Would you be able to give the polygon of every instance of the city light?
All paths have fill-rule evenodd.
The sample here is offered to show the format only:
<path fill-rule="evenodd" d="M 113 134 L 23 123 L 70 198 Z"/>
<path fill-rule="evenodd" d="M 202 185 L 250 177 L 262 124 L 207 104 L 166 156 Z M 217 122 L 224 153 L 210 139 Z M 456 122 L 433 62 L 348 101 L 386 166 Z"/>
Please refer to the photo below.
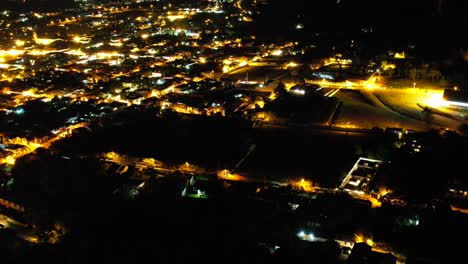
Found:
<path fill-rule="evenodd" d="M 35 32 L 34 33 L 33 38 L 36 44 L 41 45 L 42 45 L 46 46 L 51 44 L 59 40 L 59 39 L 42 38 L 39 38 Z"/>
<path fill-rule="evenodd" d="M 394 58 L 397 59 L 405 59 L 406 57 L 406 56 L 405 52 L 397 52 L 396 54 L 395 52 Z"/>
<path fill-rule="evenodd" d="M 436 205 L 441 203 L 457 213 L 449 215 L 454 227 L 462 227 L 457 216 L 468 212 L 463 206 L 468 194 L 458 171 L 463 171 L 467 114 L 466 85 L 462 77 L 468 53 L 462 49 L 453 56 L 440 41 L 420 43 L 420 33 L 403 24 L 403 14 L 393 26 L 406 34 L 393 34 L 380 24 L 386 19 L 373 22 L 367 9 L 351 8 L 337 0 L 330 6 L 314 2 L 312 10 L 296 3 L 281 3 L 273 1 L 212 0 L 206 1 L 159 1 L 153 0 L 103 1 L 75 0 L 61 8 L 47 5 L 47 10 L 29 4 L 0 11 L 0 83 L 0 171 L 4 195 L 0 199 L 0 229 L 10 229 L 18 239 L 43 244 L 38 250 L 53 248 L 69 230 L 75 234 L 82 226 L 62 226 L 59 214 L 48 205 L 81 198 L 83 192 L 62 192 L 71 186 L 91 188 L 87 195 L 96 205 L 138 203 L 157 196 L 197 198 L 189 202 L 206 214 L 202 198 L 219 207 L 209 217 L 235 229 L 242 236 L 244 217 L 268 211 L 268 215 L 294 216 L 288 230 L 271 224 L 271 217 L 261 217 L 253 223 L 278 238 L 293 236 L 292 241 L 249 236 L 246 245 L 257 245 L 268 252 L 268 260 L 282 256 L 278 245 L 300 255 L 320 242 L 337 241 L 341 261 L 360 253 L 368 260 L 387 258 L 393 263 L 404 263 L 405 254 L 426 257 L 397 243 L 403 241 L 407 226 L 425 233 L 424 227 L 440 210 L 419 218 L 420 210 L 405 210 L 419 207 L 410 197 L 428 197 L 419 203 Z M 50 225 L 36 219 L 23 219 L 25 208 L 32 212 L 46 212 Z M 442 26 L 431 31 L 431 39 L 439 40 L 451 32 L 438 33 L 451 20 L 441 19 Z M 388 225 L 376 223 L 387 207 L 392 208 Z M 239 202 L 227 223 L 224 211 L 232 209 L 231 200 Z M 432 241 L 413 240 L 424 248 L 424 243 L 449 242 L 436 236 Z M 175 223 L 191 221 L 183 214 L 174 214 Z M 81 219 L 79 207 L 71 206 L 67 211 Z M 325 21 L 334 25 L 316 28 L 313 21 Z M 404 11 L 412 16 L 412 24 L 422 20 L 418 14 Z M 309 250 L 311 260 L 326 256 Z M 387 19 L 387 9 L 372 11 Z M 424 49 L 437 51 L 436 57 L 421 51 L 423 43 Z M 96 184 L 76 171 L 95 176 Z M 356 242 L 367 252 L 352 250 Z M 414 172 L 421 174 L 421 179 L 406 177 Z M 21 256 L 22 248 L 6 250 Z M 8 6 L 26 1 L 9 0 Z M 166 199 L 165 206 L 179 205 Z M 40 188 L 30 188 L 32 183 L 40 183 Z M 379 234 L 393 233 L 391 239 Z M 129 221 L 115 218 L 121 225 Z M 204 246 L 189 241 L 188 246 Z M 433 185 L 434 179 L 446 184 Z M 353 16 L 370 20 L 364 23 Z M 28 201 L 32 196 L 42 201 Z M 214 254 L 224 251 L 215 247 Z M 250 252 L 239 248 L 239 254 Z M 320 20 L 316 15 L 333 20 Z M 178 252 L 187 252 L 185 245 Z M 402 188 L 416 185 L 421 188 Z"/>
<path fill-rule="evenodd" d="M 238 174 L 234 174 L 232 173 L 228 170 L 221 170 L 220 172 L 219 170 L 217 174 L 220 179 L 221 179 L 233 181 L 247 181 L 247 178 L 244 177 Z"/>
<path fill-rule="evenodd" d="M 0 50 L 0 57 L 16 57 L 24 54 L 25 52 L 25 50 L 10 49 L 11 50 Z"/>
<path fill-rule="evenodd" d="M 294 62 L 290 62 L 286 64 L 285 67 L 286 68 L 293 68 L 298 66 L 298 64 Z"/>
<path fill-rule="evenodd" d="M 445 107 L 449 105 L 449 102 L 445 101 L 443 98 L 443 92 L 439 91 L 438 91 L 428 90 L 430 91 L 425 91 L 423 95 L 421 96 L 423 97 L 422 102 L 423 105 L 426 105 L 433 108 L 438 108 Z"/>
<path fill-rule="evenodd" d="M 21 40 L 16 40 L 15 43 L 16 46 L 21 47 L 25 45 L 25 41 Z"/>
<path fill-rule="evenodd" d="M 177 15 L 169 15 L 168 14 L 167 19 L 172 22 L 176 20 L 178 20 L 185 19 L 186 17 L 186 15 L 179 14 Z"/>
<path fill-rule="evenodd" d="M 290 91 L 293 93 L 299 95 L 305 95 L 306 91 L 301 89 L 294 89 Z"/>
<path fill-rule="evenodd" d="M 73 42 L 82 44 L 86 44 L 90 43 L 91 39 L 89 38 L 78 36 L 74 36 L 73 38 Z"/>
<path fill-rule="evenodd" d="M 324 66 L 333 65 L 335 64 L 348 65 L 352 63 L 352 60 L 350 59 L 345 59 L 332 57 L 330 58 L 325 59 Z"/>
<path fill-rule="evenodd" d="M 243 67 L 248 65 L 248 62 L 245 60 L 243 60 L 239 62 L 238 67 Z"/>
<path fill-rule="evenodd" d="M 4 158 L 2 163 L 5 163 L 9 165 L 14 165 L 16 161 L 16 159 L 15 158 L 11 156 L 6 156 L 8 157 Z"/>
<path fill-rule="evenodd" d="M 284 53 L 283 52 L 282 50 L 275 50 L 271 52 L 271 55 L 276 56 L 280 56 Z"/>

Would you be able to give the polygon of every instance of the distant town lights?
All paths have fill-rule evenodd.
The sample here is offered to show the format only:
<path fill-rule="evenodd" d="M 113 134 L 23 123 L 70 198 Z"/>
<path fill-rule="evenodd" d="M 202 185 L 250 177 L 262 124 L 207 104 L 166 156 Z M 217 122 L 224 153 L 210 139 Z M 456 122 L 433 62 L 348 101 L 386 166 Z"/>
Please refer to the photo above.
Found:
<path fill-rule="evenodd" d="M 294 94 L 301 95 L 305 95 L 306 91 L 305 93 L 305 90 L 295 89 L 290 91 L 294 93 Z"/>
<path fill-rule="evenodd" d="M 9 165 L 14 165 L 16 161 L 14 157 L 10 156 L 6 156 L 8 157 L 4 158 L 2 163 L 5 163 Z"/>
<path fill-rule="evenodd" d="M 396 54 L 395 52 L 394 58 L 397 59 L 405 59 L 406 57 L 405 52 L 397 52 Z"/>
<path fill-rule="evenodd" d="M 271 52 L 271 55 L 276 56 L 280 56 L 284 53 L 283 52 L 282 50 L 275 50 Z"/>
<path fill-rule="evenodd" d="M 16 40 L 15 43 L 16 46 L 21 47 L 25 45 L 25 41 L 21 40 Z"/>

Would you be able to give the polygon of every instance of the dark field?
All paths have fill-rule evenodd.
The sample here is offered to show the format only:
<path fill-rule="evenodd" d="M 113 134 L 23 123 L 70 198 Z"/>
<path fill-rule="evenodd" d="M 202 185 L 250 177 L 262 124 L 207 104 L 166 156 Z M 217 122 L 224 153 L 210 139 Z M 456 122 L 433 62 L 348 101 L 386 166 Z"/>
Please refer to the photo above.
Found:
<path fill-rule="evenodd" d="M 289 179 L 295 179 L 304 178 L 312 180 L 312 182 L 324 187 L 332 187 L 336 186 L 341 177 L 345 175 L 357 159 L 356 148 L 359 146 L 372 144 L 378 139 L 371 134 L 366 134 L 339 132 L 326 130 L 299 129 L 297 130 L 291 129 L 287 131 L 282 129 L 266 129 L 260 132 L 262 136 L 256 139 L 256 148 L 240 167 L 238 172 L 259 180 L 286 181 Z"/>

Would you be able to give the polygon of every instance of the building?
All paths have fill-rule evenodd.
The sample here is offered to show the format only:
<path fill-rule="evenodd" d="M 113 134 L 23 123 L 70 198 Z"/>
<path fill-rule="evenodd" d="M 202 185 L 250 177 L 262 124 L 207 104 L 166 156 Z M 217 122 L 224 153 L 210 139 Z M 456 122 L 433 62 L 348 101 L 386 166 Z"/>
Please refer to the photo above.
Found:
<path fill-rule="evenodd" d="M 369 187 L 371 182 L 375 176 L 379 167 L 382 163 L 382 161 L 365 158 L 360 157 L 358 160 L 345 178 L 340 186 L 340 190 L 341 189 L 352 192 L 366 193 L 369 192 Z"/>

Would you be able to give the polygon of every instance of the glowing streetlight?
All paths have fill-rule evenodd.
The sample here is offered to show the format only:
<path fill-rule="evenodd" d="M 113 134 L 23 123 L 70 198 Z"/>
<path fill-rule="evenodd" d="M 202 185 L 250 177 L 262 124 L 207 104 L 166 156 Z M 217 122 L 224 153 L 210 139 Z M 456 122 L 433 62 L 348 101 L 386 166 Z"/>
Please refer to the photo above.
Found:
<path fill-rule="evenodd" d="M 304 235 L 306 235 L 304 231 L 300 231 L 297 235 L 298 235 L 298 237 L 302 238 L 306 236 Z"/>
<path fill-rule="evenodd" d="M 21 47 L 25 45 L 25 41 L 21 40 L 16 40 L 15 43 L 16 46 Z"/>

